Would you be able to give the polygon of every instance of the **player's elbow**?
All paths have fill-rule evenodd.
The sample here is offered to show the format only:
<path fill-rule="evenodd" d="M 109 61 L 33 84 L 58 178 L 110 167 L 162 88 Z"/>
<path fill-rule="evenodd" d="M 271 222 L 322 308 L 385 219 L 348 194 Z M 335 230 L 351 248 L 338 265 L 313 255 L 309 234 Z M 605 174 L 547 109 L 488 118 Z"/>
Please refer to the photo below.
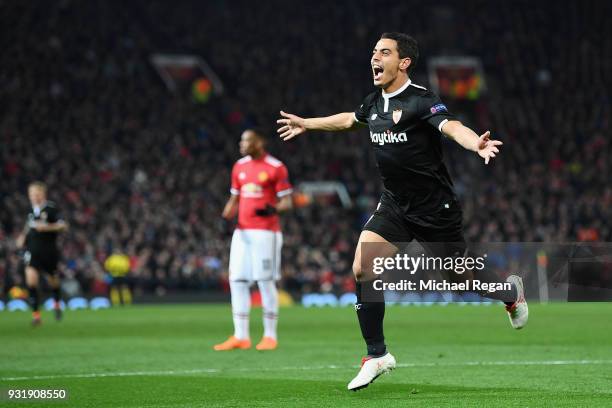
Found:
<path fill-rule="evenodd" d="M 291 210 L 293 207 L 293 198 L 291 194 L 288 195 L 283 197 L 282 197 L 279 203 L 278 208 L 280 212 Z"/>
<path fill-rule="evenodd" d="M 356 126 L 357 122 L 354 113 L 347 112 L 345 115 L 344 126 L 343 124 L 344 129 L 350 129 Z"/>
<path fill-rule="evenodd" d="M 463 124 L 460 121 L 456 120 L 452 120 L 445 122 L 441 127 L 441 132 L 447 136 L 454 139 L 455 138 L 459 135 L 462 128 L 463 128 Z"/>
<path fill-rule="evenodd" d="M 354 260 L 352 267 L 352 271 L 356 281 L 360 282 L 362 280 L 363 276 L 362 266 L 361 263 L 361 259 L 357 259 L 357 256 Z"/>

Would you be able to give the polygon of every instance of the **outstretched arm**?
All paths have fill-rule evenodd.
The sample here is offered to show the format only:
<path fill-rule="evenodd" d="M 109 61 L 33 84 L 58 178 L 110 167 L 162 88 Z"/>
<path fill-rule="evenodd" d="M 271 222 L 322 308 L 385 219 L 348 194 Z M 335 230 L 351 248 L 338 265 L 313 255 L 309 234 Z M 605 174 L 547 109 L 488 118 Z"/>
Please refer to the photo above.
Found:
<path fill-rule="evenodd" d="M 282 118 L 277 120 L 277 124 L 281 125 L 277 132 L 279 133 L 281 138 L 285 141 L 289 140 L 309 130 L 332 131 L 341 131 L 353 129 L 360 124 L 355 120 L 355 116 L 353 112 L 346 112 L 326 117 L 304 118 L 280 111 Z"/>
<path fill-rule="evenodd" d="M 484 159 L 486 165 L 491 159 L 495 157 L 499 150 L 497 146 L 503 145 L 503 142 L 496 140 L 490 140 L 490 130 L 479 136 L 471 129 L 465 126 L 460 121 L 452 120 L 445 123 L 442 127 L 441 131 L 447 136 L 455 141 L 466 149 L 475 152 Z"/>

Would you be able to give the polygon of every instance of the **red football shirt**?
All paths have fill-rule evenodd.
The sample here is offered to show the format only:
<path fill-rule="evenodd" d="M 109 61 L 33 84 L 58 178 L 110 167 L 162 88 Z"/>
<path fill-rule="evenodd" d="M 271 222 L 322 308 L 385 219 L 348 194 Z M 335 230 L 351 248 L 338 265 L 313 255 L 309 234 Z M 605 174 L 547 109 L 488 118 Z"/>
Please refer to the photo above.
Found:
<path fill-rule="evenodd" d="M 259 216 L 255 214 L 256 209 L 264 209 L 267 204 L 275 205 L 278 198 L 292 193 L 292 186 L 289 181 L 287 168 L 282 162 L 266 153 L 258 159 L 254 159 L 250 156 L 246 156 L 237 161 L 233 167 L 231 179 L 231 194 L 239 195 L 238 229 L 255 229 L 275 231 L 280 231 L 279 215 L 275 214 L 271 216 Z"/>

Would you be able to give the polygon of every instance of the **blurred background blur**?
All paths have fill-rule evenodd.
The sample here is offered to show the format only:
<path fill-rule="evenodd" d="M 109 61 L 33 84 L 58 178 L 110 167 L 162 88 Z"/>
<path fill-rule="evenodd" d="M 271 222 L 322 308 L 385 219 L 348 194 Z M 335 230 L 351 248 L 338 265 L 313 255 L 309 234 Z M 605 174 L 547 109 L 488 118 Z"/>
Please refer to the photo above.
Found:
<path fill-rule="evenodd" d="M 353 291 L 351 264 L 358 233 L 378 202 L 381 186 L 365 130 L 342 134 L 313 133 L 284 144 L 277 139 L 275 122 L 279 109 L 309 117 L 354 110 L 373 88 L 369 60 L 373 46 L 383 31 L 406 31 L 419 41 L 421 57 L 411 77 L 415 83 L 436 89 L 453 112 L 478 132 L 488 129 L 506 145 L 491 166 L 446 141 L 446 159 L 464 208 L 466 237 L 473 242 L 543 242 L 611 241 L 612 189 L 610 182 L 612 90 L 612 3 L 599 1 L 475 1 L 397 2 L 235 1 L 117 2 L 60 0 L 51 2 L 0 1 L 0 256 L 0 287 L 4 296 L 24 283 L 15 242 L 28 212 L 26 185 L 37 178 L 49 184 L 49 198 L 57 202 L 71 228 L 61 239 L 65 296 L 107 296 L 114 273 L 131 289 L 135 300 L 165 299 L 216 300 L 228 293 L 227 270 L 231 230 L 219 217 L 229 192 L 231 166 L 239 158 L 238 141 L 243 129 L 255 125 L 268 131 L 270 152 L 286 163 L 293 184 L 339 180 L 349 194 L 350 206 L 336 194 L 314 194 L 310 203 L 283 217 L 284 241 L 281 287 L 297 297 L 304 293 Z M 111 271 L 104 265 L 113 252 L 129 257 L 128 271 Z"/>

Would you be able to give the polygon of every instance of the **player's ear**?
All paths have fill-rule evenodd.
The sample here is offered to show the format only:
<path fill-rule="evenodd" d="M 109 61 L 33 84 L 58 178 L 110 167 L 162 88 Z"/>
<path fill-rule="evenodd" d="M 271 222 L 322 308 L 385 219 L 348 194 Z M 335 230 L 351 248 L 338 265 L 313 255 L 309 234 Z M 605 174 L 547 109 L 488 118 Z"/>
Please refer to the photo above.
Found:
<path fill-rule="evenodd" d="M 408 68 L 411 64 L 411 59 L 409 58 L 405 58 L 401 60 L 400 65 L 400 69 L 405 70 L 409 69 Z"/>

